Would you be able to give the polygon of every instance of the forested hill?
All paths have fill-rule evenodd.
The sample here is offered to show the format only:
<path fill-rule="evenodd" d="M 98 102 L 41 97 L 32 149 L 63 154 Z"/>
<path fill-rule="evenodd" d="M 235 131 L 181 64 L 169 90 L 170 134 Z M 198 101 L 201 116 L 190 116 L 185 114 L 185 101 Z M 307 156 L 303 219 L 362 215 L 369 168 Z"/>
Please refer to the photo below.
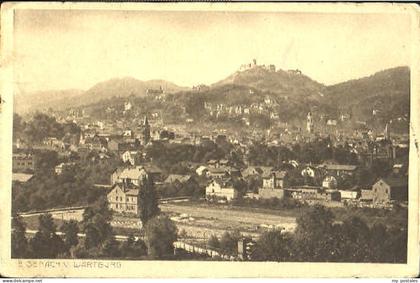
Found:
<path fill-rule="evenodd" d="M 63 103 L 59 104 L 60 100 L 54 100 L 54 104 L 44 99 L 42 107 L 58 106 L 55 110 L 78 107 L 83 108 L 93 117 L 99 119 L 107 118 L 112 119 L 121 117 L 125 101 L 131 101 L 137 117 L 145 114 L 162 113 L 164 123 L 185 123 L 186 119 L 192 118 L 198 123 L 206 122 L 210 125 L 219 122 L 221 118 L 226 123 L 241 123 L 241 118 L 248 118 L 254 128 L 262 124 L 268 127 L 277 122 L 271 119 L 274 113 L 280 122 L 296 123 L 303 122 L 309 110 L 319 117 L 322 116 L 337 120 L 342 114 L 349 114 L 352 121 L 376 121 L 378 127 L 383 127 L 389 120 L 404 119 L 403 129 L 407 127 L 409 118 L 410 71 L 408 67 L 400 67 L 384 70 L 367 77 L 330 86 L 325 86 L 309 78 L 297 70 L 291 71 L 273 70 L 263 66 L 256 66 L 249 69 L 236 72 L 227 78 L 212 85 L 192 89 L 180 87 L 172 83 L 160 80 L 148 81 L 142 81 L 132 78 L 114 79 L 99 83 L 83 93 L 69 95 L 63 94 Z M 231 115 L 237 106 L 254 110 L 250 114 Z M 159 93 L 146 95 L 147 89 L 160 90 L 161 87 L 165 95 L 161 98 Z M 217 119 L 215 114 L 219 106 L 224 106 L 225 113 L 217 114 Z M 212 105 L 213 109 L 204 108 L 206 103 Z M 109 115 L 105 113 L 108 108 L 113 109 Z M 253 125 L 253 120 L 260 121 Z M 267 99 L 272 102 L 266 104 Z"/>
<path fill-rule="evenodd" d="M 328 104 L 344 111 L 350 112 L 361 119 L 367 119 L 372 116 L 372 111 L 377 110 L 378 115 L 384 120 L 389 120 L 395 117 L 409 115 L 410 95 L 410 71 L 408 67 L 397 67 L 378 72 L 370 76 L 355 80 L 352 80 L 327 87 L 325 90 L 324 103 Z"/>

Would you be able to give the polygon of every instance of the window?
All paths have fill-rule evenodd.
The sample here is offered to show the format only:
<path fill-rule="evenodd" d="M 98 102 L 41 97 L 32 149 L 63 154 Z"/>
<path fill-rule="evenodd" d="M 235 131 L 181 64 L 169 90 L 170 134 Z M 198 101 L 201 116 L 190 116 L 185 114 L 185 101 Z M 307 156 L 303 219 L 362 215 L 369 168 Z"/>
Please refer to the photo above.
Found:
<path fill-rule="evenodd" d="M 115 200 L 118 201 L 118 196 L 117 197 L 116 195 Z"/>

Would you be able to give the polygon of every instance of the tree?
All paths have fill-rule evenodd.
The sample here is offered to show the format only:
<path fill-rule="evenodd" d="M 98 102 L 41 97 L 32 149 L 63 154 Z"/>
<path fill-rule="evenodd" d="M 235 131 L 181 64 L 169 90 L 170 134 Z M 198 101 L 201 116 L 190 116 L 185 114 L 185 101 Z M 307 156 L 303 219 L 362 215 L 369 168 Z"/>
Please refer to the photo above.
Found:
<path fill-rule="evenodd" d="M 141 221 L 143 225 L 146 225 L 148 221 L 152 218 L 156 216 L 161 212 L 158 206 L 158 201 L 156 191 L 153 182 L 150 178 L 145 178 L 142 180 L 142 184 L 139 190 L 138 199 L 138 206 L 139 216 Z"/>
<path fill-rule="evenodd" d="M 332 247 L 335 237 L 335 231 L 333 227 L 334 214 L 330 210 L 320 205 L 316 205 L 306 212 L 297 218 L 297 226 L 295 232 L 294 243 L 296 251 L 297 260 L 302 261 L 329 261 L 331 257 Z"/>
<path fill-rule="evenodd" d="M 103 242 L 101 250 L 101 255 L 105 257 L 116 258 L 120 257 L 121 253 L 119 247 L 119 245 L 115 238 L 116 237 L 110 236 L 112 237 L 109 237 Z"/>
<path fill-rule="evenodd" d="M 41 214 L 39 217 L 39 224 L 38 231 L 35 235 L 30 242 L 31 247 L 35 257 L 38 258 L 56 258 L 58 254 L 62 254 L 65 250 L 64 243 L 60 237 L 56 235 L 56 227 L 53 220 L 51 214 Z"/>
<path fill-rule="evenodd" d="M 56 151 L 50 150 L 41 150 L 36 152 L 35 157 L 36 171 L 40 174 L 44 174 L 48 171 L 51 171 L 58 163 L 58 154 Z"/>
<path fill-rule="evenodd" d="M 25 235 L 26 231 L 26 226 L 21 217 L 17 216 L 15 216 L 12 221 L 12 235 L 11 242 L 12 246 L 11 248 L 12 258 L 25 258 L 28 254 L 28 242 Z"/>
<path fill-rule="evenodd" d="M 292 245 L 292 236 L 287 233 L 283 233 L 280 231 L 277 230 L 273 231 L 264 232 L 259 239 L 257 243 L 256 248 L 252 256 L 252 260 L 275 261 L 289 261 L 293 252 L 291 249 Z"/>
<path fill-rule="evenodd" d="M 173 244 L 177 238 L 177 229 L 174 223 L 166 216 L 161 215 L 155 217 L 151 219 L 146 223 L 145 230 L 145 235 L 147 239 L 147 246 L 149 255 L 154 258 L 161 258 L 165 256 L 169 255 L 173 253 Z"/>
<path fill-rule="evenodd" d="M 147 249 L 146 245 L 143 240 L 139 239 L 138 238 L 137 242 L 132 234 L 130 234 L 127 240 L 122 243 L 120 248 L 121 256 L 121 257 L 128 258 L 138 258 L 147 255 Z"/>
<path fill-rule="evenodd" d="M 20 115 L 16 113 L 14 113 L 13 116 L 13 138 L 14 140 L 21 137 L 23 131 L 25 127 L 25 123 Z"/>
<path fill-rule="evenodd" d="M 39 142 L 48 137 L 53 137 L 60 138 L 64 135 L 63 128 L 61 124 L 57 122 L 55 118 L 42 113 L 36 113 L 31 121 L 27 122 L 24 132 L 27 140 L 34 142 Z"/>
<path fill-rule="evenodd" d="M 340 260 L 348 262 L 368 262 L 372 260 L 371 251 L 372 246 L 370 241 L 371 237 L 371 232 L 369 228 L 365 222 L 358 217 L 354 216 L 344 220 L 341 226 L 340 237 L 339 241 L 340 249 Z"/>
<path fill-rule="evenodd" d="M 240 231 L 234 231 L 233 233 L 229 233 L 228 231 L 224 232 L 220 240 L 220 248 L 222 252 L 223 253 L 229 255 L 233 255 L 237 253 L 238 240 L 239 240 L 241 236 L 239 232 Z"/>
<path fill-rule="evenodd" d="M 97 201 L 90 207 L 86 208 L 83 214 L 82 230 L 86 235 L 85 242 L 85 248 L 87 249 L 94 248 L 99 246 L 106 240 L 112 237 L 113 233 L 112 228 L 109 222 L 111 220 L 112 214 L 108 207 L 107 199 L 103 197 Z"/>
<path fill-rule="evenodd" d="M 208 241 L 207 246 L 212 249 L 216 249 L 216 250 L 220 248 L 220 244 L 219 240 L 217 236 L 213 234 L 214 235 L 211 235 Z"/>
<path fill-rule="evenodd" d="M 65 234 L 65 238 L 64 243 L 66 247 L 67 251 L 68 250 L 73 246 L 77 246 L 78 242 L 78 235 L 79 230 L 77 221 L 73 220 L 69 220 L 71 221 L 66 222 L 65 221 L 61 227 L 61 231 Z"/>

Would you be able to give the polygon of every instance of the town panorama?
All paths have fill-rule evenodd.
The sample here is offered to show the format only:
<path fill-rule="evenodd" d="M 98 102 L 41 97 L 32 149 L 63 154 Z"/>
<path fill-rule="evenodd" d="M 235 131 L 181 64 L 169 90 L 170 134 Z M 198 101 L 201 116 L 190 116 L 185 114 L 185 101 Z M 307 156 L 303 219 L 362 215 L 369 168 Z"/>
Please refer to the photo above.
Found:
<path fill-rule="evenodd" d="M 83 94 L 62 93 L 59 100 L 51 100 L 33 110 L 14 114 L 13 139 L 13 203 L 12 258 L 75 258 L 149 260 L 154 259 L 174 260 L 316 262 L 377 262 L 406 263 L 407 249 L 409 79 L 409 67 L 399 67 L 380 71 L 370 76 L 329 86 L 321 85 L 298 70 L 283 70 L 272 64 L 262 65 L 255 59 L 242 65 L 227 78 L 212 85 L 200 85 L 188 89 L 165 81 L 142 81 L 131 78 L 116 79 L 99 83 Z"/>

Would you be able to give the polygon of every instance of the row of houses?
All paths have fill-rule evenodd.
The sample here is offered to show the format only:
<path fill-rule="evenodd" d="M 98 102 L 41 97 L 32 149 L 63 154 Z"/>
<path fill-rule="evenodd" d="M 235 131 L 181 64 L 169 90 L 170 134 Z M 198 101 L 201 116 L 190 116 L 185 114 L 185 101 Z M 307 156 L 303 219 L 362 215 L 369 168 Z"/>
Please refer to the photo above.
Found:
<path fill-rule="evenodd" d="M 284 198 L 292 198 L 304 202 L 312 203 L 315 202 L 356 202 L 369 203 L 375 206 L 385 205 L 395 201 L 400 202 L 406 202 L 408 199 L 408 178 L 405 176 L 393 176 L 379 179 L 372 187 L 361 189 L 356 187 L 346 190 L 337 188 L 337 183 L 336 176 L 340 176 L 344 174 L 351 175 L 355 172 L 357 166 L 321 165 L 329 174 L 323 179 L 322 186 L 290 186 L 288 182 L 288 175 L 287 171 L 276 170 L 270 167 L 261 167 L 247 168 L 244 172 L 251 176 L 258 173 L 262 179 L 262 186 L 258 189 L 258 193 L 249 192 L 244 197 L 259 199 Z M 212 200 L 216 198 L 224 199 L 229 202 L 238 196 L 238 192 L 231 181 L 230 177 L 215 177 L 206 188 L 206 198 Z M 301 172 L 307 173 L 304 168 Z"/>

